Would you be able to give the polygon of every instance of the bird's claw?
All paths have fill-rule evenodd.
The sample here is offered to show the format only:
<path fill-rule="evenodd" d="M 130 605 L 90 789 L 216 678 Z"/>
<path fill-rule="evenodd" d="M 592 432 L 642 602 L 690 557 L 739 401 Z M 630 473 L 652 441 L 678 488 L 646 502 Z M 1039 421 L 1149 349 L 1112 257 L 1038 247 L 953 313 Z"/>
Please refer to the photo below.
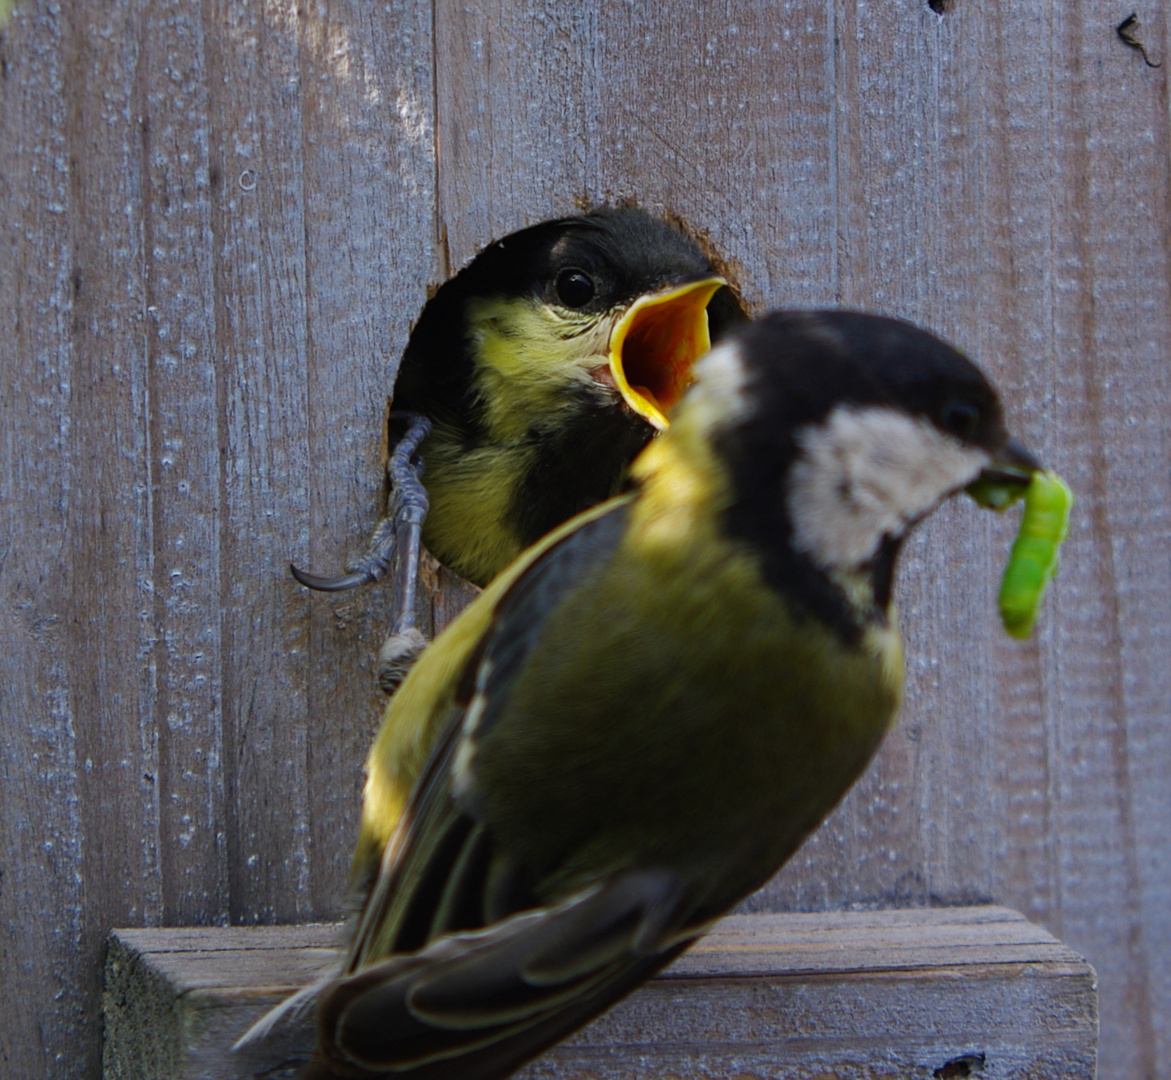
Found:
<path fill-rule="evenodd" d="M 303 586 L 318 591 L 338 592 L 379 581 L 394 561 L 397 535 L 405 528 L 421 530 L 429 505 L 427 493 L 421 482 L 423 463 L 416 455 L 418 445 L 431 431 L 431 422 L 420 414 L 399 412 L 391 414 L 391 418 L 409 420 L 409 427 L 396 445 L 388 463 L 387 471 L 391 489 L 388 511 L 376 528 L 363 555 L 346 565 L 346 573 L 334 576 L 320 576 L 302 570 L 290 563 L 291 575 Z"/>
<path fill-rule="evenodd" d="M 431 422 L 421 414 L 406 412 L 391 412 L 390 421 L 406 421 L 407 429 L 395 445 L 386 467 L 390 490 L 388 511 L 374 531 L 365 554 L 347 565 L 345 574 L 332 577 L 317 576 L 290 565 L 291 574 L 301 585 L 317 591 L 338 592 L 379 581 L 393 565 L 393 608 L 391 633 L 379 653 L 378 682 L 388 694 L 393 693 L 428 642 L 426 637 L 416 628 L 415 610 L 422 528 L 429 506 L 427 491 L 421 481 L 423 462 L 417 455 L 419 445 L 431 431 Z"/>
<path fill-rule="evenodd" d="M 301 570 L 294 564 L 289 564 L 290 573 L 298 583 L 305 587 L 316 591 L 333 592 L 343 591 L 370 583 L 378 578 L 375 574 L 364 571 L 352 571 L 344 574 L 330 577 L 317 576 Z"/>
<path fill-rule="evenodd" d="M 366 554 L 346 565 L 346 573 L 340 575 L 327 577 L 315 575 L 301 570 L 290 563 L 291 575 L 303 586 L 317 591 L 338 592 L 379 581 L 392 562 L 395 545 L 396 523 L 394 515 L 388 515 L 380 521 L 371 537 Z"/>

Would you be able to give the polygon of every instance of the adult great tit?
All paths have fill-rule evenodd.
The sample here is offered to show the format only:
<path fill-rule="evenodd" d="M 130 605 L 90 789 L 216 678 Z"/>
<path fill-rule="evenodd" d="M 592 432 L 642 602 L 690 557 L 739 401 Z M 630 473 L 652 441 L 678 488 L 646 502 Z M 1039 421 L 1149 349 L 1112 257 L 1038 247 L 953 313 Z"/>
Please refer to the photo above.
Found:
<path fill-rule="evenodd" d="M 615 494 L 633 457 L 667 423 L 666 416 L 688 385 L 693 362 L 710 348 L 708 304 L 717 327 L 743 320 L 744 313 L 702 250 L 675 226 L 636 208 L 601 208 L 584 215 L 540 223 L 492 244 L 430 299 L 409 339 L 394 388 L 394 409 L 428 418 L 431 431 L 415 436 L 430 503 L 422 540 L 439 560 L 476 585 L 484 585 L 528 546 L 575 514 Z M 387 558 L 376 541 L 368 564 L 356 564 L 352 574 L 327 580 L 294 571 L 300 582 L 316 588 L 348 587 L 377 577 Z M 395 487 L 412 486 L 411 472 L 391 477 Z"/>
<path fill-rule="evenodd" d="M 318 1047 L 301 1076 L 484 1080 L 503 1077 L 601 1012 L 687 948 L 720 916 L 767 881 L 832 809 L 869 761 L 902 701 L 903 656 L 891 595 L 896 559 L 906 533 L 944 499 L 968 487 L 1022 490 L 1041 465 L 1007 435 L 996 392 L 975 366 L 938 339 L 902 321 L 846 312 L 778 312 L 740 330 L 704 358 L 669 427 L 634 463 L 632 491 L 594 508 L 549 535 L 500 576 L 426 652 L 391 703 L 371 753 L 355 873 L 366 895 L 343 972 L 318 993 Z"/>

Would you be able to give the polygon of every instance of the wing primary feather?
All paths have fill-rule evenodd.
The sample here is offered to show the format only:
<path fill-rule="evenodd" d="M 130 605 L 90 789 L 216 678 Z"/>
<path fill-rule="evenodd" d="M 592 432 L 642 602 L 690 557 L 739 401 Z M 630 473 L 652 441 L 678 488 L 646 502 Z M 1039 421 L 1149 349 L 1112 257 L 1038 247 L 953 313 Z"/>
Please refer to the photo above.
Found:
<path fill-rule="evenodd" d="M 681 896 L 678 882 L 674 875 L 659 870 L 621 873 L 589 901 L 566 912 L 559 921 L 558 932 L 550 937 L 545 947 L 532 950 L 521 971 L 526 981 L 538 986 L 555 985 L 578 978 L 616 959 L 649 954 L 658 951 L 677 910 Z"/>
<path fill-rule="evenodd" d="M 530 869 L 498 852 L 491 864 L 484 886 L 484 925 L 502 920 L 514 913 L 538 906 L 539 902 L 534 892 L 535 878 Z"/>
<path fill-rule="evenodd" d="M 454 860 L 440 900 L 434 911 L 426 938 L 431 941 L 445 934 L 478 928 L 485 924 L 484 909 L 485 886 L 493 859 L 495 846 L 488 831 L 481 825 L 475 825 L 466 837 L 458 857 Z"/>
<path fill-rule="evenodd" d="M 497 1000 L 494 1008 L 445 1010 L 440 1021 L 412 1001 L 422 980 L 435 971 L 467 971 L 469 963 L 487 969 L 500 958 L 524 946 L 524 938 L 534 922 L 540 921 L 541 913 L 527 913 L 493 926 L 492 931 L 446 936 L 415 955 L 391 957 L 335 984 L 323 1000 L 320 1015 L 322 1026 L 345 1060 L 371 1070 L 401 1072 L 440 1059 L 460 1055 L 505 1036 L 549 1005 Z M 498 978 L 492 991 L 504 988 Z"/>
<path fill-rule="evenodd" d="M 558 1017 L 567 1010 L 577 1027 L 600 1006 L 581 1012 L 581 1001 L 595 1002 L 612 985 L 616 997 L 625 989 L 630 968 L 657 967 L 682 944 L 674 941 L 660 954 L 638 956 L 632 951 L 647 919 L 662 925 L 662 912 L 675 909 L 679 898 L 673 877 L 664 873 L 634 872 L 619 875 L 603 887 L 591 889 L 558 906 L 521 913 L 483 930 L 444 936 L 417 953 L 391 957 L 337 983 L 327 992 L 321 1008 L 322 1025 L 344 1060 L 368 1069 L 415 1076 L 415 1070 L 452 1057 L 460 1060 L 497 1042 L 517 1039 L 526 1028 L 537 1026 L 558 1033 L 564 1031 Z"/>
<path fill-rule="evenodd" d="M 232 1047 L 233 1052 L 238 1052 L 254 1044 L 262 1043 L 271 1036 L 274 1031 L 285 1025 L 297 1022 L 307 1010 L 316 1005 L 322 991 L 336 979 L 338 974 L 337 969 L 331 969 L 310 984 L 304 987 L 267 1012 L 242 1035 L 236 1041 Z"/>
<path fill-rule="evenodd" d="M 415 868 L 408 902 L 401 906 L 396 931 L 387 943 L 389 951 L 400 953 L 412 952 L 424 946 L 431 938 L 435 914 L 449 901 L 452 867 L 458 866 L 474 830 L 474 822 L 464 814 L 453 814 L 444 829 L 428 834 L 429 843 L 420 844 L 412 854 Z"/>
<path fill-rule="evenodd" d="M 674 959 L 691 944 L 691 938 L 676 942 L 664 953 L 642 959 L 615 972 L 613 976 L 550 1013 L 492 1032 L 482 1032 L 476 1046 L 467 1042 L 456 1052 L 392 1066 L 370 1062 L 368 1068 L 400 1080 L 502 1080 L 530 1060 L 587 1023 Z M 339 1072 L 322 1063 L 329 1060 L 318 1056 L 313 1063 L 316 1072 L 306 1071 L 297 1080 L 334 1080 L 353 1071 Z"/>
<path fill-rule="evenodd" d="M 458 723 L 451 723 L 444 731 L 412 793 L 402 818 L 384 853 L 379 873 L 367 896 L 348 955 L 347 968 L 351 973 L 372 960 L 376 960 L 392 952 L 404 914 L 410 908 L 416 889 L 404 887 L 409 882 L 414 886 L 410 871 L 417 864 L 425 865 L 425 855 L 441 848 L 435 839 L 454 827 L 465 833 L 470 824 L 451 802 L 448 782 L 450 761 L 455 752 L 460 732 Z M 458 846 L 451 844 L 452 858 L 458 853 Z"/>

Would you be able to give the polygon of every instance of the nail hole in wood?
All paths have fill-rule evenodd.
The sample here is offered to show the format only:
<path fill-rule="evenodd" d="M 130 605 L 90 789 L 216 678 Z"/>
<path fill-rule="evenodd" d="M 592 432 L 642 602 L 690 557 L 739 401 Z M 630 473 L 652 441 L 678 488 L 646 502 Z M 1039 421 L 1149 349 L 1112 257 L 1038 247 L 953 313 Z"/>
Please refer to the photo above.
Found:
<path fill-rule="evenodd" d="M 939 1068 L 933 1071 L 933 1076 L 938 1080 L 957 1080 L 981 1076 L 986 1062 L 986 1056 L 982 1053 L 964 1055 L 951 1060 Z"/>
<path fill-rule="evenodd" d="M 942 15 L 950 11 L 954 4 L 955 0 L 928 0 L 928 7 L 937 14 Z"/>

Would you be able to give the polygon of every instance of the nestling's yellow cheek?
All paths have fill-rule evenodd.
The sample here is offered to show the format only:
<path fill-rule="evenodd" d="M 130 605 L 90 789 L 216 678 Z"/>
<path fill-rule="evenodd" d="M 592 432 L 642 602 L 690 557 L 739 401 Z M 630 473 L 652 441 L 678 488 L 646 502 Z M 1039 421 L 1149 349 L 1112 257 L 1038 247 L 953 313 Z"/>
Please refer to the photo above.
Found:
<path fill-rule="evenodd" d="M 596 385 L 589 369 L 608 363 L 609 323 L 598 315 L 582 315 L 569 319 L 539 301 L 496 298 L 481 299 L 469 305 L 469 321 L 479 363 L 477 388 L 485 409 L 485 418 L 495 441 L 505 442 L 523 438 L 536 418 L 549 425 L 560 411 L 574 407 L 565 394 L 567 386 L 578 383 L 584 386 Z"/>

